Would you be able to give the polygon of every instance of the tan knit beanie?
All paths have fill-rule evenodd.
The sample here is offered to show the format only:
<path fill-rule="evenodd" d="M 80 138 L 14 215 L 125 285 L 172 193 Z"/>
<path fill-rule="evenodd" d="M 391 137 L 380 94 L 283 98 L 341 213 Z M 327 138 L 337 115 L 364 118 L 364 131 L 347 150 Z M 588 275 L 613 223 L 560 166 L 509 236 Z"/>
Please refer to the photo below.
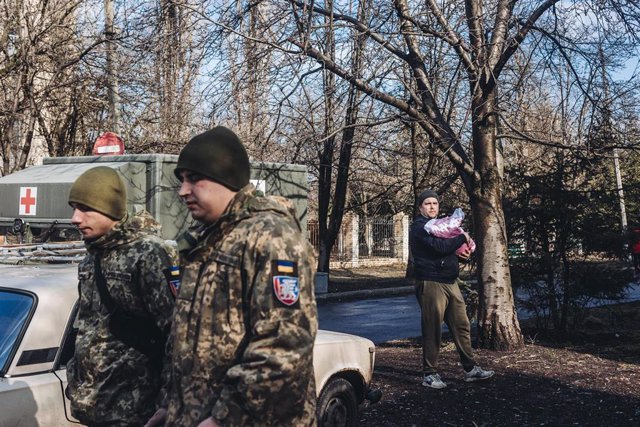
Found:
<path fill-rule="evenodd" d="M 99 166 L 86 171 L 77 178 L 71 188 L 68 200 L 69 204 L 75 203 L 84 205 L 91 209 L 101 213 L 115 220 L 119 220 L 123 218 L 126 212 L 127 200 L 127 194 L 125 185 L 123 181 L 115 170 L 109 167 Z"/>

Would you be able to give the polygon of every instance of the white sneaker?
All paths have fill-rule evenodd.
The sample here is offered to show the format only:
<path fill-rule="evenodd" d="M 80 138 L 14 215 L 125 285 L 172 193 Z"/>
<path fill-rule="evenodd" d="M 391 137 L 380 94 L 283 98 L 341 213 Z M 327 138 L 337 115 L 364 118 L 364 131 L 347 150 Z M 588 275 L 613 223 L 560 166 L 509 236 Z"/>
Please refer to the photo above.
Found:
<path fill-rule="evenodd" d="M 447 385 L 441 379 L 438 373 L 434 374 L 426 375 L 423 376 L 422 386 L 428 387 L 436 389 L 441 389 L 446 387 Z"/>
<path fill-rule="evenodd" d="M 464 377 L 464 381 L 469 382 L 479 381 L 488 379 L 494 376 L 494 371 L 487 370 L 483 370 L 481 367 L 476 365 L 471 371 L 465 373 Z"/>

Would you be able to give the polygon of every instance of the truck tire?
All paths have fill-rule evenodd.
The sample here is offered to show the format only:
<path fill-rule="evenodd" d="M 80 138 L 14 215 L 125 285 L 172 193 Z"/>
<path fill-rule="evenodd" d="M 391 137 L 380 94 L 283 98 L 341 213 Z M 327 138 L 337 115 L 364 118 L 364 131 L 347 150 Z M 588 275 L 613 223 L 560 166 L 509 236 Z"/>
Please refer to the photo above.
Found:
<path fill-rule="evenodd" d="M 319 427 L 353 427 L 358 425 L 358 406 L 355 392 L 351 383 L 343 378 L 334 378 L 329 381 L 322 390 L 317 402 L 317 419 Z"/>

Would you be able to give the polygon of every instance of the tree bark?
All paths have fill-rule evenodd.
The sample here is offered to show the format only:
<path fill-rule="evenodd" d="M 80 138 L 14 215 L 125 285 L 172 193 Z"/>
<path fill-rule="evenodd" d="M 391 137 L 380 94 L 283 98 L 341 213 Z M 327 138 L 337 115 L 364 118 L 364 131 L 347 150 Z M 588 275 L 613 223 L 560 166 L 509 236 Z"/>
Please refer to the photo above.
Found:
<path fill-rule="evenodd" d="M 336 83 L 336 76 L 328 70 L 323 70 L 324 118 L 324 141 L 319 156 L 318 200 L 319 250 L 319 256 L 317 268 L 318 272 L 328 272 L 332 243 L 332 237 L 329 232 L 329 226 L 328 221 L 330 213 L 333 167 L 335 147 L 334 115 Z M 335 55 L 335 44 L 333 22 L 333 15 L 329 14 L 325 19 L 326 29 L 324 50 L 326 55 L 334 61 Z M 332 11 L 333 1 L 329 0 L 328 5 Z"/>
<path fill-rule="evenodd" d="M 503 186 L 497 162 L 496 132 L 497 128 L 495 96 L 495 89 L 487 89 L 482 85 L 476 85 L 477 90 L 472 99 L 472 139 L 474 154 L 474 169 L 480 173 L 474 175 L 471 202 L 476 235 L 479 236 L 477 252 L 480 258 L 478 264 L 478 276 L 480 285 L 479 343 L 483 347 L 499 350 L 512 350 L 524 344 L 514 303 L 508 255 L 507 235 L 502 203 L 502 190 Z"/>
<path fill-rule="evenodd" d="M 481 237 L 477 242 L 477 248 L 475 252 L 479 254 L 478 267 L 478 277 L 481 284 L 480 293 L 479 337 L 479 343 L 481 347 L 497 350 L 512 350 L 524 344 L 514 304 L 507 250 L 507 241 L 504 217 L 502 213 L 501 196 L 500 188 L 494 185 L 487 185 L 481 190 L 482 196 L 476 197 L 471 201 L 476 234 Z"/>

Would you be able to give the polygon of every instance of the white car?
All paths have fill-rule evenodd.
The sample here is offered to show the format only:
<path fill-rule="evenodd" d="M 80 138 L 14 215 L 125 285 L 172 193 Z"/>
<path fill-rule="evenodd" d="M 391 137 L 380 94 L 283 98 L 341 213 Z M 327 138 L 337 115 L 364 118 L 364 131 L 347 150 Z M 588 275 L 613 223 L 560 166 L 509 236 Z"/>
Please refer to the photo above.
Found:
<path fill-rule="evenodd" d="M 75 337 L 72 327 L 77 308 L 77 264 L 0 265 L 0 426 L 54 426 L 79 425 L 70 415 L 69 404 L 63 393 L 66 383 L 66 363 L 73 354 Z M 314 366 L 318 397 L 318 424 L 322 426 L 357 425 L 359 405 L 367 399 L 374 403 L 380 398 L 380 392 L 368 389 L 373 371 L 375 352 L 374 344 L 369 340 L 358 336 L 319 330 L 314 349 Z"/>

